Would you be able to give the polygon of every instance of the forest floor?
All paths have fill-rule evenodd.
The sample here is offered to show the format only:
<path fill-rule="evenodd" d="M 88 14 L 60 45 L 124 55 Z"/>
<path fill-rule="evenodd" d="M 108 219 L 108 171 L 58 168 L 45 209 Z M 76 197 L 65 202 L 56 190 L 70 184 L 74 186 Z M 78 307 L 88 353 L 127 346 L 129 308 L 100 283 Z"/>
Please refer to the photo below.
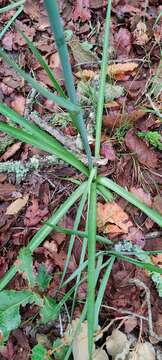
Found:
<path fill-rule="evenodd" d="M 108 176 L 140 198 L 146 204 L 162 213 L 162 114 L 162 55 L 160 45 L 162 41 L 162 7 L 159 0 L 113 0 L 112 5 L 110 33 L 109 64 L 115 68 L 109 68 L 106 89 L 101 148 L 102 162 L 99 173 Z M 75 183 L 65 178 L 82 179 L 81 175 L 64 163 L 50 163 L 47 154 L 29 145 L 17 141 L 0 132 L 0 278 L 4 275 L 15 261 L 21 247 L 25 246 L 54 210 L 62 203 L 75 187 Z M 65 29 L 73 72 L 80 102 L 85 112 L 85 120 L 89 133 L 89 140 L 93 152 L 94 146 L 95 113 L 99 76 L 99 66 L 102 55 L 104 28 L 107 1 L 97 0 L 60 0 L 59 5 Z M 158 336 L 162 338 L 162 300 L 147 272 L 131 264 L 115 261 L 106 289 L 100 316 L 101 327 L 113 320 L 110 334 L 119 324 L 126 335 L 134 334 L 157 345 L 160 354 L 160 342 L 148 336 L 149 326 L 147 321 L 140 319 L 148 315 L 148 304 L 145 298 L 144 288 L 134 283 L 128 283 L 139 279 L 150 291 L 150 301 L 153 329 Z M 20 28 L 34 43 L 48 63 L 59 81 L 64 84 L 57 50 L 42 1 L 26 0 L 24 8 L 1 38 L 1 47 L 11 54 L 24 69 L 32 74 L 45 86 L 53 90 L 50 81 L 30 51 L 21 35 L 17 32 L 16 27 Z M 80 149 L 80 140 L 68 116 L 57 106 L 37 93 L 0 58 L 0 101 L 5 103 L 20 114 L 24 114 L 51 133 L 58 129 L 57 135 L 64 138 L 70 148 Z M 121 211 L 112 214 L 112 221 L 106 227 L 106 235 L 115 245 L 128 240 L 146 250 L 162 250 L 162 231 L 155 223 L 120 197 L 116 197 L 115 201 Z M 36 326 L 37 307 L 31 305 L 21 309 L 22 324 L 19 329 L 12 331 L 6 346 L 0 350 L 0 360 L 26 360 L 31 358 L 31 350 L 41 337 L 46 344 L 60 336 L 60 323 L 56 321 L 48 326 Z M 34 253 L 34 266 L 36 273 L 42 263 L 53 279 L 45 293 L 54 297 L 63 271 L 67 250 L 69 235 L 53 232 Z M 68 275 L 75 271 L 79 263 L 82 241 L 77 235 L 68 269 Z M 78 301 L 74 314 L 74 319 L 81 313 L 86 294 L 86 283 L 78 291 Z M 73 206 L 60 224 L 65 227 L 73 228 L 77 206 Z M 7 289 L 25 289 L 26 283 L 22 276 L 18 273 L 8 285 Z M 0 27 L 1 31 L 15 13 L 16 9 L 0 14 Z M 125 232 L 119 224 L 124 212 L 130 225 Z M 152 262 L 162 267 L 162 254 L 152 256 Z M 23 199 L 22 206 L 16 205 L 12 215 L 10 205 L 18 199 Z M 63 313 L 62 318 L 63 331 L 68 326 L 67 315 Z M 79 230 L 84 230 L 85 219 L 84 212 Z M 31 167 L 31 160 L 40 162 L 38 168 Z M 1 7 L 8 5 L 10 1 L 0 0 Z"/>

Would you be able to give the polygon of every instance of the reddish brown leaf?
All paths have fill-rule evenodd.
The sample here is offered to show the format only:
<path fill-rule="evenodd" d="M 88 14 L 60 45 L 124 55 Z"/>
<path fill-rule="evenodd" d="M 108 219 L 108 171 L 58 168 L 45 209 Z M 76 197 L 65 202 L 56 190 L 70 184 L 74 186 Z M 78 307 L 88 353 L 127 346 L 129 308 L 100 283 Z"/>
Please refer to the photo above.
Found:
<path fill-rule="evenodd" d="M 115 161 L 116 158 L 115 151 L 111 142 L 109 141 L 104 142 L 101 146 L 101 155 L 102 155 L 107 159 L 111 161 Z"/>
<path fill-rule="evenodd" d="M 11 51 L 13 46 L 13 33 L 10 31 L 9 31 L 3 36 L 2 41 L 3 48 L 7 50 L 7 51 Z"/>
<path fill-rule="evenodd" d="M 152 201 L 151 196 L 150 194 L 145 192 L 142 188 L 139 188 L 131 187 L 130 190 L 135 196 L 139 198 L 139 200 L 140 200 L 148 206 L 151 207 L 152 205 Z"/>
<path fill-rule="evenodd" d="M 132 44 L 131 43 L 131 33 L 127 30 L 129 29 L 124 28 L 120 28 L 118 32 L 115 37 L 116 45 L 117 49 L 117 53 L 118 57 L 127 58 L 129 55 L 131 48 Z"/>
<path fill-rule="evenodd" d="M 4 160 L 5 161 L 12 157 L 20 148 L 22 143 L 20 142 L 18 142 L 10 146 L 7 150 L 0 158 L 0 160 Z"/>
<path fill-rule="evenodd" d="M 21 115 L 25 114 L 24 113 L 25 107 L 25 102 L 26 102 L 25 98 L 21 95 L 18 95 L 14 97 L 16 98 L 11 102 L 11 108 L 17 112 Z"/>
<path fill-rule="evenodd" d="M 133 111 L 128 113 L 122 114 L 118 112 L 115 112 L 115 111 L 103 116 L 103 123 L 105 127 L 110 128 L 119 127 L 122 123 L 126 121 L 130 123 L 133 123 L 144 117 L 145 115 L 144 111 L 143 111 L 139 109 Z"/>
<path fill-rule="evenodd" d="M 98 228 L 102 229 L 103 232 L 107 233 L 110 231 L 109 226 L 110 222 L 116 225 L 121 229 L 123 233 L 127 233 L 130 226 L 132 226 L 132 222 L 130 221 L 128 216 L 126 212 L 118 205 L 114 202 L 115 203 L 104 203 L 106 204 L 98 203 L 97 206 L 97 224 Z M 115 228 L 115 233 L 116 231 L 116 226 Z M 112 233 L 112 228 L 111 231 Z"/>
<path fill-rule="evenodd" d="M 28 207 L 28 208 L 25 215 L 24 221 L 24 225 L 27 226 L 32 226 L 36 225 L 43 219 L 47 216 L 49 212 L 47 207 L 46 207 L 43 209 L 41 209 L 39 208 L 38 199 L 35 199 L 33 196 L 32 201 L 32 205 Z"/>
<path fill-rule="evenodd" d="M 73 20 L 76 21 L 80 18 L 82 22 L 83 21 L 84 22 L 90 19 L 91 16 L 89 8 L 89 0 L 76 0 L 75 6 L 74 7 L 73 16 Z"/>
<path fill-rule="evenodd" d="M 145 142 L 145 141 L 140 138 L 135 134 L 133 129 L 132 129 L 128 131 L 125 137 L 125 143 L 130 152 L 134 154 L 137 158 L 140 163 L 148 167 L 155 168 L 156 168 L 157 164 L 157 157 L 154 151 L 147 146 Z"/>

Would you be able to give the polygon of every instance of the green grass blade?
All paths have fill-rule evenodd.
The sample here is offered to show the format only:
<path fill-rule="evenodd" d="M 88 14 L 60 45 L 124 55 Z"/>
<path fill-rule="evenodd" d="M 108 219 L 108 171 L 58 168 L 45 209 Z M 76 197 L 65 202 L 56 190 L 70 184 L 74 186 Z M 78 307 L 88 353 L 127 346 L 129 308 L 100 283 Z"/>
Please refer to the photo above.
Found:
<path fill-rule="evenodd" d="M 65 39 L 64 32 L 58 9 L 57 2 L 56 0 L 44 0 L 44 2 L 48 15 L 53 33 L 54 33 L 55 39 L 59 54 L 63 72 L 64 76 L 65 84 L 67 91 L 69 97 L 72 103 L 78 107 L 78 102 L 75 89 L 73 76 L 70 62 L 69 58 L 67 45 Z M 75 124 L 80 134 L 87 157 L 88 162 L 90 170 L 93 166 L 91 152 L 88 140 L 87 132 L 81 111 L 75 117 Z M 73 122 L 74 121 L 74 117 L 72 117 Z"/>
<path fill-rule="evenodd" d="M 74 104 L 67 99 L 64 98 L 59 96 L 56 96 L 51 92 L 44 87 L 37 81 L 31 76 L 21 69 L 13 59 L 12 57 L 7 54 L 4 50 L 0 49 L 0 57 L 2 57 L 7 63 L 9 65 L 14 68 L 16 72 L 20 75 L 35 89 L 46 98 L 52 101 L 62 107 L 66 109 L 70 112 L 74 113 L 74 114 L 80 111 L 80 107 L 75 104 Z"/>
<path fill-rule="evenodd" d="M 105 273 L 102 279 L 100 287 L 98 292 L 97 297 L 95 304 L 95 329 L 96 331 L 99 325 L 99 313 L 103 298 L 108 281 L 110 274 L 112 270 L 113 265 L 115 260 L 115 256 L 113 256 L 109 259 L 109 263 L 105 271 Z"/>
<path fill-rule="evenodd" d="M 60 220 L 67 212 L 72 205 L 81 197 L 87 186 L 87 182 L 84 182 L 72 193 L 66 201 L 62 204 L 58 210 L 56 210 L 49 220 L 49 221 L 52 225 L 56 225 Z M 27 247 L 32 253 L 47 237 L 50 233 L 51 233 L 52 229 L 50 226 L 45 224 L 41 229 L 37 231 L 37 232 L 29 243 Z M 17 266 L 13 265 L 0 281 L 0 291 L 5 287 L 14 276 L 16 274 L 17 270 Z"/>
<path fill-rule="evenodd" d="M 105 200 L 110 202 L 114 200 L 114 196 L 113 196 L 112 192 L 103 186 L 98 184 L 97 187 L 97 189 L 100 195 L 102 195 L 102 196 Z"/>
<path fill-rule="evenodd" d="M 12 3 L 6 6 L 1 8 L 0 10 L 0 14 L 3 14 L 1 13 L 7 12 L 11 10 L 24 4 L 25 2 L 25 0 L 19 0 L 19 1 Z"/>
<path fill-rule="evenodd" d="M 9 118 L 15 123 L 25 128 L 29 132 L 29 136 L 27 133 L 3 123 L 2 121 L 0 124 L 0 129 L 11 135 L 15 137 L 24 142 L 27 142 L 45 151 L 55 155 L 59 158 L 73 166 L 84 174 L 88 176 L 88 170 L 81 161 L 76 158 L 75 156 L 53 137 L 45 132 L 35 125 L 33 124 L 5 105 L 0 103 L 0 113 Z M 26 133 L 26 138 L 25 136 Z"/>
<path fill-rule="evenodd" d="M 9 20 L 2 30 L 1 29 L 0 36 L 0 41 L 4 35 L 8 30 L 9 28 L 15 20 L 20 14 L 23 10 L 23 6 L 20 6 L 14 14 Z"/>
<path fill-rule="evenodd" d="M 41 54 L 38 50 L 33 44 L 27 36 L 19 29 L 18 30 L 32 52 L 39 63 L 45 71 L 52 84 L 61 97 L 67 98 L 62 88 L 59 83 L 55 78 L 53 72 L 50 68 L 49 66 L 44 59 Z"/>
<path fill-rule="evenodd" d="M 92 181 L 89 197 L 88 219 L 87 225 L 88 229 L 88 301 L 87 310 L 88 332 L 88 344 L 89 356 L 89 360 L 92 360 L 93 342 L 94 329 L 95 309 L 95 266 L 96 244 L 96 183 Z"/>
<path fill-rule="evenodd" d="M 82 238 L 86 237 L 87 239 L 88 237 L 88 233 L 84 231 L 77 230 L 65 228 L 60 226 L 53 226 L 47 221 L 48 222 L 43 222 L 45 223 L 52 227 L 55 231 L 66 234 L 73 235 L 77 235 Z M 96 234 L 96 240 L 100 242 L 108 245 L 112 244 L 112 241 L 108 239 L 107 238 Z"/>
<path fill-rule="evenodd" d="M 101 136 L 102 120 L 104 103 L 105 87 L 106 79 L 107 67 L 108 59 L 109 51 L 108 53 L 109 47 L 110 27 L 111 6 L 111 0 L 108 1 L 108 2 L 106 18 L 105 27 L 104 43 L 103 50 L 103 55 L 102 59 L 100 77 L 99 90 L 98 99 L 99 99 L 97 108 L 96 123 L 96 134 L 95 153 L 95 157 L 98 158 L 100 154 L 100 146 Z"/>
<path fill-rule="evenodd" d="M 126 261 L 133 264 L 138 267 L 141 267 L 145 269 L 151 271 L 149 272 L 154 272 L 162 274 L 162 270 L 161 268 L 154 265 L 150 263 L 143 262 L 139 260 L 134 259 L 130 257 L 123 255 L 122 254 L 115 251 L 111 251 L 110 253 L 116 257 L 124 261 Z"/>
<path fill-rule="evenodd" d="M 73 231 L 77 231 L 81 218 L 83 210 L 87 197 L 87 191 L 85 191 L 82 196 L 77 212 L 76 217 L 74 222 Z M 60 285 L 62 285 L 67 269 L 70 259 L 72 251 L 74 244 L 76 234 L 72 234 L 70 238 L 70 240 L 68 248 L 68 252 L 67 254 L 65 263 Z"/>
<path fill-rule="evenodd" d="M 105 177 L 99 177 L 101 176 L 97 177 L 97 182 L 100 184 L 113 191 L 122 197 L 130 203 L 135 206 L 141 210 L 157 224 L 162 227 L 162 215 L 156 211 L 150 208 L 145 204 L 141 202 L 138 198 L 113 181 Z"/>

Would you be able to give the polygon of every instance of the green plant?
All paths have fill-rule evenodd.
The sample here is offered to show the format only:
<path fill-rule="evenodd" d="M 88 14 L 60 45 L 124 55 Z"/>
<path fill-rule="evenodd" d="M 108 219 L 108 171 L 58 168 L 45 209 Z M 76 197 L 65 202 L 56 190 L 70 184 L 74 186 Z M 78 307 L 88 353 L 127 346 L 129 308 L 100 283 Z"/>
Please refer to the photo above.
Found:
<path fill-rule="evenodd" d="M 129 122 L 124 122 L 120 127 L 115 130 L 114 134 L 113 138 L 114 137 L 117 142 L 117 143 L 122 144 L 124 140 L 124 137 L 125 135 L 128 130 L 129 129 L 131 128 L 131 124 L 127 123 Z"/>
<path fill-rule="evenodd" d="M 161 136 L 160 132 L 156 131 L 140 131 L 139 133 L 138 131 L 138 136 L 143 138 L 148 141 L 149 145 L 150 143 L 151 145 L 159 150 L 162 150 L 162 134 Z"/>
<path fill-rule="evenodd" d="M 59 53 L 63 71 L 68 98 L 55 78 L 53 73 L 40 54 L 26 35 L 22 34 L 31 50 L 47 74 L 58 94 L 58 97 L 41 85 L 32 77 L 19 67 L 11 57 L 4 51 L 0 49 L 0 56 L 10 65 L 34 88 L 45 97 L 67 110 L 83 141 L 83 146 L 87 156 L 88 167 L 55 139 L 44 131 L 21 116 L 4 104 L 0 103 L 0 113 L 12 121 L 13 125 L 0 121 L 0 130 L 22 141 L 33 145 L 47 152 L 56 156 L 82 173 L 85 179 L 32 238 L 27 247 L 21 250 L 18 259 L 19 261 L 14 264 L 0 281 L 0 297 L 1 301 L 0 310 L 2 338 L 6 341 L 11 330 L 19 326 L 20 322 L 19 308 L 29 302 L 35 302 L 39 308 L 40 321 L 45 323 L 57 317 L 61 308 L 74 292 L 76 299 L 76 290 L 81 282 L 88 280 L 88 296 L 81 315 L 80 322 L 87 317 L 88 321 L 88 337 L 89 359 L 92 360 L 93 336 L 99 321 L 99 312 L 106 285 L 116 256 L 124 260 L 155 272 L 162 273 L 161 269 L 149 263 L 134 259 L 116 251 L 96 252 L 96 241 L 101 241 L 110 245 L 110 240 L 96 234 L 96 205 L 98 193 L 108 200 L 113 199 L 110 190 L 121 196 L 142 211 L 161 227 L 162 225 L 162 216 L 157 212 L 149 208 L 136 197 L 110 179 L 98 175 L 97 166 L 93 164 L 90 147 L 88 143 L 87 132 L 80 107 L 77 100 L 64 34 L 59 15 L 56 0 L 44 0 L 54 34 Z M 61 287 L 65 286 L 72 280 L 76 279 L 76 285 L 71 288 L 59 302 L 42 294 L 38 295 L 35 289 L 39 285 L 41 292 L 51 279 L 42 269 L 36 277 L 32 269 L 32 255 L 35 249 L 43 242 L 74 203 L 81 198 L 76 217 L 73 230 L 59 228 L 60 231 L 70 233 L 71 235 L 69 248 L 61 283 Z M 106 73 L 106 69 L 108 58 L 108 46 L 110 21 L 111 1 L 109 0 L 107 12 L 104 44 L 99 91 L 99 98 L 97 110 L 96 137 L 95 155 L 97 164 L 100 152 L 100 144 Z M 84 237 L 80 263 L 78 268 L 68 279 L 64 280 L 76 234 Z M 23 273 L 27 277 L 29 290 L 24 291 L 2 290 L 18 271 Z M 88 201 L 87 219 L 84 232 L 79 232 L 78 229 L 84 205 Z M 100 273 L 105 267 L 106 269 L 97 297 L 95 291 L 97 280 Z M 46 355 L 47 351 L 39 347 L 34 349 L 33 358 L 41 353 Z M 69 347 L 65 360 L 69 358 L 72 347 Z M 103 254 L 108 254 L 108 259 L 103 263 Z M 82 277 L 83 270 L 87 270 L 87 275 Z M 88 246 L 88 260 L 85 259 Z M 5 299 L 7 298 L 7 310 Z M 13 321 L 11 326 L 11 317 Z"/>

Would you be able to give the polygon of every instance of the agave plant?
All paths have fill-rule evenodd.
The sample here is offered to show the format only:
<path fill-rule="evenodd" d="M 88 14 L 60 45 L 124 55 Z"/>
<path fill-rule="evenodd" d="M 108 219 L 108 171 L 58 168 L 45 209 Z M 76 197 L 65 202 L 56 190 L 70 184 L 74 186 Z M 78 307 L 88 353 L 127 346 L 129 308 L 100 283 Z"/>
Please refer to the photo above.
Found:
<path fill-rule="evenodd" d="M 97 328 L 99 320 L 99 313 L 107 282 L 114 262 L 116 257 L 120 258 L 124 261 L 128 261 L 133 263 L 137 266 L 146 268 L 150 271 L 162 273 L 161 269 L 149 263 L 146 263 L 124 255 L 122 253 L 111 250 L 107 250 L 103 252 L 96 252 L 96 241 L 100 241 L 106 245 L 112 243 L 106 238 L 101 236 L 96 233 L 96 211 L 97 195 L 100 194 L 109 201 L 113 200 L 112 192 L 117 194 L 142 211 L 158 225 L 162 227 L 162 216 L 156 211 L 148 207 L 128 191 L 117 184 L 109 178 L 98 175 L 97 163 L 100 156 L 100 144 L 101 138 L 102 118 L 104 106 L 104 94 L 106 78 L 106 72 L 108 60 L 111 2 L 110 0 L 108 2 L 107 12 L 105 24 L 105 32 L 102 63 L 101 64 L 99 94 L 98 106 L 96 116 L 96 131 L 95 154 L 95 162 L 93 160 L 88 140 L 87 130 L 83 118 L 83 112 L 78 102 L 65 38 L 56 0 L 44 0 L 45 5 L 54 35 L 59 54 L 63 72 L 66 91 L 66 94 L 55 78 L 53 72 L 33 44 L 24 33 L 21 33 L 30 49 L 48 76 L 58 95 L 54 95 L 54 93 L 43 86 L 33 77 L 20 68 L 14 60 L 2 49 L 0 49 L 0 56 L 20 75 L 35 89 L 46 98 L 52 101 L 68 111 L 73 123 L 77 129 L 80 135 L 87 158 L 88 167 L 57 140 L 39 127 L 30 122 L 28 119 L 20 115 L 4 104 L 0 103 L 0 112 L 5 118 L 10 120 L 10 124 L 0 121 L 0 130 L 25 143 L 30 144 L 58 157 L 84 175 L 85 179 L 57 210 L 54 213 L 51 217 L 36 233 L 27 246 L 20 255 L 22 263 L 28 267 L 34 251 L 47 237 L 54 229 L 71 235 L 68 251 L 60 287 L 66 286 L 72 280 L 76 279 L 76 284 L 63 298 L 59 304 L 53 304 L 53 299 L 45 299 L 43 305 L 40 304 L 40 299 L 36 298 L 30 298 L 31 294 L 27 294 L 28 300 L 22 296 L 21 304 L 34 301 L 42 307 L 41 314 L 43 320 L 54 318 L 59 312 L 62 306 L 74 292 L 72 309 L 74 309 L 76 296 L 78 287 L 82 280 L 81 275 L 83 270 L 87 269 L 87 286 L 88 290 L 87 299 L 81 317 L 80 322 L 87 318 L 88 322 L 88 337 L 89 359 L 92 360 L 94 337 L 94 333 Z M 71 277 L 65 280 L 65 276 L 75 239 L 77 233 L 83 239 L 80 263 L 78 268 Z M 74 224 L 73 230 L 71 230 L 57 226 L 62 217 L 67 213 L 71 206 L 79 199 L 79 204 Z M 5 296 L 11 295 L 16 297 L 18 292 L 3 290 L 19 269 L 15 263 L 0 281 L 0 298 L 5 302 Z M 80 221 L 84 206 L 87 201 L 87 218 L 84 232 L 78 231 Z M 95 291 L 96 282 L 100 272 L 105 267 L 105 273 L 97 295 Z M 0 314 L 2 315 L 5 307 L 0 305 Z M 10 330 L 18 326 L 19 322 L 12 325 Z M 103 263 L 103 255 L 107 255 L 108 259 Z M 70 349 L 65 358 L 68 359 L 70 354 Z M 88 247 L 88 259 L 86 260 L 86 253 Z M 54 309 L 52 313 L 50 311 L 50 305 Z M 9 332 L 5 338 L 7 339 Z M 50 316 L 47 316 L 47 311 Z"/>

